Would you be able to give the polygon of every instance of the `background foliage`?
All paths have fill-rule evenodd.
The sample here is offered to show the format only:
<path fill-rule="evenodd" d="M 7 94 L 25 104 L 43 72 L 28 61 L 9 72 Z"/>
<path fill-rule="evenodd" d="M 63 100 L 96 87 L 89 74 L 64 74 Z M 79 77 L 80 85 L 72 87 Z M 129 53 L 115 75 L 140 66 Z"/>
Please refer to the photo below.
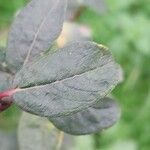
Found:
<path fill-rule="evenodd" d="M 128 0 L 124 1 L 118 0 L 107 0 L 108 9 L 107 13 L 100 16 L 93 12 L 92 10 L 88 9 L 85 10 L 78 20 L 78 22 L 88 25 L 92 29 L 93 33 L 93 40 L 97 42 L 105 45 L 109 47 L 117 61 L 120 63 L 124 70 L 124 82 L 116 88 L 113 92 L 114 96 L 118 99 L 122 109 L 122 116 L 120 122 L 115 126 L 100 134 L 84 137 L 80 137 L 77 141 L 78 149 L 80 150 L 89 148 L 95 150 L 95 149 L 110 150 L 119 150 L 124 148 L 130 150 L 149 150 L 150 148 L 150 88 L 150 48 L 149 44 L 150 36 L 150 29 L 149 31 L 150 23 L 150 9 L 149 5 L 148 0 Z M 0 0 L 0 45 L 5 45 L 8 29 L 9 26 L 13 19 L 13 16 L 16 14 L 17 10 L 24 6 L 27 0 Z M 0 115 L 0 126 L 1 130 L 14 130 L 17 126 L 18 121 L 20 113 L 18 108 L 13 107 L 8 110 Z M 83 138 L 85 142 L 81 142 Z"/>

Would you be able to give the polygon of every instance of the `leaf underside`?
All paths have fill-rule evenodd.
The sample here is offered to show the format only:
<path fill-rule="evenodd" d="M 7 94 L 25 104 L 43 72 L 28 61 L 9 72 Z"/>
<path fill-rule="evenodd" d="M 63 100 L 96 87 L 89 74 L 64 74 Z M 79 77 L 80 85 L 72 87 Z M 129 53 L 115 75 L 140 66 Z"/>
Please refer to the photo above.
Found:
<path fill-rule="evenodd" d="M 120 109 L 115 101 L 110 98 L 107 97 L 102 99 L 97 103 L 85 110 L 71 115 L 59 117 L 50 118 L 50 121 L 59 129 L 67 133 L 75 135 L 81 135 L 94 133 L 102 131 L 102 130 L 112 126 L 120 117 Z"/>
<path fill-rule="evenodd" d="M 15 20 L 13 24 L 9 35 L 7 48 L 6 55 L 6 60 L 12 72 L 15 72 L 19 70 L 22 66 L 24 64 L 28 62 L 33 60 L 36 57 L 40 56 L 51 47 L 55 39 L 56 40 L 60 33 L 62 28 L 65 15 L 66 5 L 66 0 L 32 0 L 19 14 Z"/>
<path fill-rule="evenodd" d="M 49 117 L 60 116 L 67 115 L 87 108 L 107 95 L 121 80 L 121 70 L 119 66 L 115 63 L 109 51 L 103 47 L 96 44 L 92 42 L 76 42 L 65 46 L 52 55 L 48 55 L 32 63 L 29 63 L 20 70 L 15 77 L 14 81 L 13 86 L 21 88 L 22 90 L 14 94 L 13 96 L 15 103 L 19 106 L 24 110 L 37 115 Z"/>

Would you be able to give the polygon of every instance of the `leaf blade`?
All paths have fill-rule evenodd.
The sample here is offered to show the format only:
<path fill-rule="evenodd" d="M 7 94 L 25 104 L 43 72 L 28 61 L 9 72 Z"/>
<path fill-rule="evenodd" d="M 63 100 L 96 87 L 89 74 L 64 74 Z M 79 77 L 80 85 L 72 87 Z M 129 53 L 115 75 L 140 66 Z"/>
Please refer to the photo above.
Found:
<path fill-rule="evenodd" d="M 114 62 L 114 61 L 110 52 L 108 51 L 106 47 L 97 44 L 93 42 L 88 41 L 90 42 L 84 41 L 86 42 L 76 42 L 69 44 L 68 44 L 63 48 L 59 49 L 58 51 L 53 54 L 49 54 L 36 60 L 33 62 L 29 63 L 22 68 L 16 75 L 14 80 L 14 84 L 15 88 L 17 86 L 21 88 L 25 87 L 29 87 L 37 85 L 42 85 L 39 83 L 45 83 L 45 79 L 47 83 L 52 83 L 56 81 L 60 81 L 66 78 L 68 78 L 73 77 L 77 75 L 81 75 L 86 72 L 91 71 L 97 68 L 105 65 L 108 63 Z"/>
<path fill-rule="evenodd" d="M 14 94 L 14 99 L 17 105 L 21 107 L 23 110 L 42 116 L 50 117 L 55 116 L 60 116 L 69 114 L 75 112 L 77 112 L 83 109 L 87 108 L 110 92 L 121 80 L 120 73 L 120 67 L 116 64 L 111 56 L 110 52 L 103 47 L 96 44 L 92 42 L 77 42 L 69 45 L 58 51 L 54 54 L 43 58 L 37 62 L 31 65 L 31 64 L 26 65 L 16 76 L 14 80 L 14 87 L 22 88 L 22 90 Z"/>
<path fill-rule="evenodd" d="M 110 127 L 116 123 L 120 117 L 120 109 L 115 101 L 110 98 L 107 97 L 100 100 L 100 101 L 93 106 L 88 108 L 87 110 L 82 111 L 75 114 L 69 115 L 67 116 L 50 118 L 49 120 L 59 129 L 67 133 L 74 135 L 81 135 L 90 134 L 102 131 L 103 130 Z"/>
<path fill-rule="evenodd" d="M 20 69 L 23 64 L 28 62 L 29 61 L 30 61 L 35 57 L 39 56 L 51 46 L 53 41 L 57 38 L 61 31 L 63 24 L 66 7 L 66 0 L 56 0 L 58 1 L 50 0 L 32 0 L 21 12 L 17 17 L 15 21 L 12 26 L 11 31 L 9 35 L 7 48 L 6 55 L 6 59 L 8 63 L 11 67 L 14 72 L 15 72 Z"/>

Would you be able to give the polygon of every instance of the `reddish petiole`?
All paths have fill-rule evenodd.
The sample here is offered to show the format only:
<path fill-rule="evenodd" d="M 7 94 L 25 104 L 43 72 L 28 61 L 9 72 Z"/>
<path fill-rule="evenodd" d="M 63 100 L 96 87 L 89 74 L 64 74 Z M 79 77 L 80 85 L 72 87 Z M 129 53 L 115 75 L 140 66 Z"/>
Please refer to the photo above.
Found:
<path fill-rule="evenodd" d="M 12 89 L 10 90 L 5 91 L 1 92 L 0 93 L 0 112 L 4 111 L 5 110 L 11 106 L 13 102 L 13 97 L 12 99 L 13 94 L 20 90 L 21 89 Z"/>

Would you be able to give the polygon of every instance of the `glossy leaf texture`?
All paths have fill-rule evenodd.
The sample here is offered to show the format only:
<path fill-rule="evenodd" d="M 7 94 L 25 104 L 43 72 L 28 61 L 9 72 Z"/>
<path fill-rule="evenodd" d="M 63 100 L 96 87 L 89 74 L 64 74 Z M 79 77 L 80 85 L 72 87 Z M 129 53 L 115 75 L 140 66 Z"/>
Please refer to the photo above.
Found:
<path fill-rule="evenodd" d="M 13 87 L 17 87 L 21 89 L 20 91 L 16 92 L 13 96 L 15 103 L 23 109 L 23 110 L 42 116 L 50 117 L 67 115 L 87 108 L 104 97 L 122 80 L 122 76 L 120 66 L 115 63 L 110 52 L 104 47 L 92 42 L 75 42 L 67 45 L 63 48 L 59 50 L 52 55 L 48 55 L 44 57 L 26 65 L 17 73 L 14 80 Z"/>
<path fill-rule="evenodd" d="M 90 107 L 87 109 L 77 113 L 71 115 L 59 117 L 50 118 L 50 121 L 59 129 L 67 133 L 75 135 L 80 135 L 96 133 L 101 131 L 105 129 L 110 127 L 117 122 L 120 117 L 120 109 L 118 105 L 115 101 L 110 98 L 107 97 L 102 99 L 91 107 Z"/>
<path fill-rule="evenodd" d="M 9 67 L 14 72 L 15 72 L 21 68 L 23 64 L 28 63 L 26 62 L 31 61 L 36 57 L 41 56 L 43 52 L 47 51 L 59 35 L 62 29 L 63 23 L 64 20 L 67 0 L 32 0 L 19 14 L 12 25 L 8 40 L 8 42 L 6 54 L 6 59 L 8 63 Z"/>
<path fill-rule="evenodd" d="M 68 135 L 65 134 L 60 131 L 53 126 L 46 118 L 42 118 L 38 116 L 32 115 L 28 113 L 23 112 L 19 124 L 18 132 L 18 136 L 19 150 L 58 150 L 56 149 L 60 148 L 60 150 L 68 150 L 72 149 L 70 147 L 72 143 L 72 140 L 69 140 L 70 143 L 68 143 Z M 67 147 L 66 145 L 67 143 Z M 69 137 L 70 139 L 70 136 Z"/>

